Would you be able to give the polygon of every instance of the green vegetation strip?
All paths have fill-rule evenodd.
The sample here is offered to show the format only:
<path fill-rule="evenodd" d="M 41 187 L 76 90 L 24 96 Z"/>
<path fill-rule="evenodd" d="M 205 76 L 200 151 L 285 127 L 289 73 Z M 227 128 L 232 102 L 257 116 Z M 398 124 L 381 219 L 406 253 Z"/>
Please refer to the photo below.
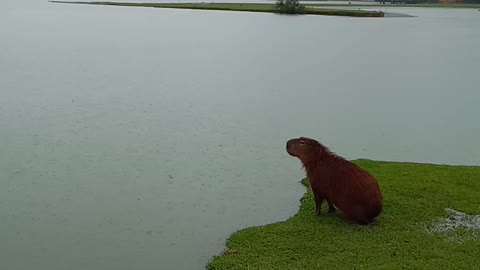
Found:
<path fill-rule="evenodd" d="M 213 10 L 233 11 L 254 12 L 259 12 L 276 13 L 275 6 L 274 4 L 259 4 L 253 3 L 249 4 L 233 3 L 155 3 L 131 3 L 109 2 L 76 2 L 54 1 L 49 2 L 56 3 L 81 4 L 117 6 L 138 7 L 167 8 L 182 9 L 190 9 Z M 309 8 L 307 7 L 304 14 L 313 15 L 349 16 L 356 17 L 383 17 L 384 13 L 380 11 L 351 10 L 333 9 L 327 9 Z"/>
<path fill-rule="evenodd" d="M 450 4 L 442 4 L 438 3 L 428 4 L 334 4 L 308 3 L 309 0 L 303 0 L 306 1 L 306 5 L 310 6 L 329 7 L 340 7 L 363 8 L 378 8 L 401 7 L 410 8 L 414 7 L 425 8 L 463 8 L 467 9 L 471 8 L 475 9 L 480 8 L 480 4 L 456 4 L 458 3 Z M 315 0 L 310 0 L 311 1 L 317 1 Z"/>
<path fill-rule="evenodd" d="M 221 255 L 214 257 L 207 269 L 263 269 L 436 269 L 480 269 L 480 235 L 479 228 L 480 216 L 476 216 L 477 227 L 444 232 L 433 233 L 426 230 L 441 219 L 447 216 L 446 208 L 451 208 L 471 215 L 480 213 L 480 167 L 446 166 L 423 164 L 382 162 L 358 160 L 355 163 L 371 172 L 379 181 L 384 197 L 384 212 L 379 218 L 376 225 L 364 226 L 346 224 L 338 214 L 326 214 L 327 206 L 324 202 L 322 216 L 318 217 L 314 213 L 313 197 L 310 188 L 302 199 L 299 213 L 286 221 L 264 226 L 248 228 L 231 235 L 226 244 L 227 248 Z M 308 185 L 304 179 L 303 184 Z"/>

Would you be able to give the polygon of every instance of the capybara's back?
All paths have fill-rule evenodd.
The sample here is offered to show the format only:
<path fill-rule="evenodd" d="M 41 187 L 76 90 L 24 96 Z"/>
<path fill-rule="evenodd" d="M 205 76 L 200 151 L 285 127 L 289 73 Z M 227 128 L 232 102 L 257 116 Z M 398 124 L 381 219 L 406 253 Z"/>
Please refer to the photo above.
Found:
<path fill-rule="evenodd" d="M 320 203 L 324 199 L 330 203 L 349 220 L 359 224 L 367 224 L 373 221 L 382 211 L 382 195 L 378 183 L 374 177 L 366 171 L 355 164 L 333 153 L 326 147 L 312 139 L 302 137 L 300 138 L 287 141 L 287 151 L 290 155 L 298 157 L 302 162 L 311 185 L 315 198 L 315 204 Z"/>

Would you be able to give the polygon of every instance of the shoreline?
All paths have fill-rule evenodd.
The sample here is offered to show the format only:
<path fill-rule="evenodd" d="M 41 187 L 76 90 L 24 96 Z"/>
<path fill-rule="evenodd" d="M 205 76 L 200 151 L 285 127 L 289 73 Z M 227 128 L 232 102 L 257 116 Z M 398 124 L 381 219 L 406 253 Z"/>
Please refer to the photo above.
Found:
<path fill-rule="evenodd" d="M 446 267 L 463 267 L 478 264 L 475 253 L 480 251 L 480 226 L 468 226 L 479 218 L 480 205 L 476 199 L 480 188 L 480 166 L 435 164 L 425 163 L 378 161 L 363 159 L 351 160 L 373 174 L 379 182 L 384 196 L 384 209 L 374 225 L 352 225 L 345 222 L 340 214 L 327 214 L 327 203 L 322 204 L 322 213 L 320 217 L 314 214 L 313 196 L 306 177 L 301 182 L 306 189 L 300 200 L 298 212 L 286 220 L 266 225 L 256 226 L 238 230 L 228 236 L 222 252 L 214 256 L 204 268 L 211 270 L 221 269 L 316 269 L 320 266 L 324 269 L 351 269 L 361 265 L 366 269 L 379 269 L 404 267 L 428 269 L 436 269 Z M 459 224 L 460 228 L 444 231 L 434 229 L 438 228 L 449 227 L 451 219 L 466 218 Z M 438 253 L 445 255 L 432 261 L 431 256 Z M 457 248 L 472 251 L 469 253 L 458 253 Z M 452 218 L 451 213 L 457 214 Z"/>
<path fill-rule="evenodd" d="M 480 8 L 480 4 L 440 4 L 436 3 L 432 4 L 356 4 L 341 4 L 333 3 L 329 4 L 319 3 L 313 3 L 311 4 L 305 4 L 310 6 L 317 6 L 326 7 L 330 6 L 335 7 L 350 7 L 355 8 L 364 7 L 369 8 L 367 7 L 374 8 L 385 8 L 389 7 L 400 8 L 440 8 L 463 9 L 476 9 Z M 304 3 L 308 3 L 308 0 L 303 0 Z M 310 0 L 315 1 L 317 0 Z"/>

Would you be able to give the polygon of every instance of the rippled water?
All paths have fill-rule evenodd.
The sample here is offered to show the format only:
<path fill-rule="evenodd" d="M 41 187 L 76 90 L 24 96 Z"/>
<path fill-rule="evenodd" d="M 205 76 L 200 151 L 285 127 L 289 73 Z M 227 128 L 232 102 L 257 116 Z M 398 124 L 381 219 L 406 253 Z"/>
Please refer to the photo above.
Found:
<path fill-rule="evenodd" d="M 285 141 L 300 135 L 315 137 L 345 157 L 458 164 L 480 164 L 479 126 L 477 117 L 480 113 L 479 71 L 480 17 L 477 10 L 391 9 L 419 17 L 382 19 L 297 16 L 229 12 L 63 5 L 39 1 L 6 1 L 0 12 L 0 269 L 21 269 L 201 269 L 211 257 L 221 251 L 226 237 L 237 229 L 283 220 L 296 212 L 303 189 L 298 182 L 303 175 L 298 161 L 285 155 Z"/>

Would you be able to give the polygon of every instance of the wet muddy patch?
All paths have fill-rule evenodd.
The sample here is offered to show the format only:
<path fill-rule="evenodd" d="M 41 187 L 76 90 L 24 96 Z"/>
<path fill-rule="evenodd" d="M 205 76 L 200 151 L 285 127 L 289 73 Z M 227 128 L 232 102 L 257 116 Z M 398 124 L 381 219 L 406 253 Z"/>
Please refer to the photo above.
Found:
<path fill-rule="evenodd" d="M 480 215 L 470 215 L 460 211 L 453 209 L 449 208 L 445 208 L 445 210 L 447 217 L 440 218 L 432 224 L 426 228 L 427 232 L 431 234 L 436 234 L 443 235 L 446 241 L 451 242 L 461 243 L 470 240 L 480 240 Z"/>

